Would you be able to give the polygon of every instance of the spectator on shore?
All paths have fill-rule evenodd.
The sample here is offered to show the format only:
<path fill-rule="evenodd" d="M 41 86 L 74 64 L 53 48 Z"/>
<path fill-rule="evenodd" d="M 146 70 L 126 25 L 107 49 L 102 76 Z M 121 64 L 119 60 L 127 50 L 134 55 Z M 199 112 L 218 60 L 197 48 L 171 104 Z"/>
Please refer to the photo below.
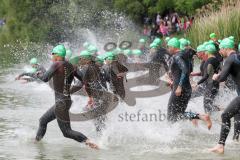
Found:
<path fill-rule="evenodd" d="M 163 36 L 168 36 L 169 35 L 168 31 L 168 28 L 165 24 L 164 26 L 164 21 L 161 21 L 160 24 L 159 28 L 160 32 L 162 35 Z"/>
<path fill-rule="evenodd" d="M 156 24 L 159 25 L 160 25 L 161 17 L 159 13 L 158 12 L 156 19 Z"/>
<path fill-rule="evenodd" d="M 0 26 L 1 26 L 5 25 L 6 21 L 5 19 L 0 19 Z"/>

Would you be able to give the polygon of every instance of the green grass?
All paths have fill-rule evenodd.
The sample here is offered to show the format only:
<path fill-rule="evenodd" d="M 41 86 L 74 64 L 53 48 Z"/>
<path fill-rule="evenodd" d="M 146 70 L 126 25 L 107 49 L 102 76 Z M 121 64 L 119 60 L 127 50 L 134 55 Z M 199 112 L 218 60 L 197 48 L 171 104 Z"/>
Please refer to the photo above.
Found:
<path fill-rule="evenodd" d="M 193 47 L 195 47 L 205 41 L 209 40 L 209 34 L 213 32 L 217 33 L 218 39 L 222 39 L 225 37 L 234 36 L 235 38 L 235 42 L 238 43 L 240 39 L 239 40 L 240 30 L 240 2 L 238 3 L 237 3 L 235 7 L 223 6 L 219 11 L 212 13 L 208 14 L 210 16 L 202 17 L 196 20 L 194 24 L 190 30 L 187 34 L 187 37 L 191 40 Z"/>

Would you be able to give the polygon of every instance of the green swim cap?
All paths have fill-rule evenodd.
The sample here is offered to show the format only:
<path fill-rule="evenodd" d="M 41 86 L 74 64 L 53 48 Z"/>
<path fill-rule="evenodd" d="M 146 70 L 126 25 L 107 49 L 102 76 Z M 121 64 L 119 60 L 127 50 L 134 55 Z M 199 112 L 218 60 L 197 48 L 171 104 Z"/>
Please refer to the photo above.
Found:
<path fill-rule="evenodd" d="M 53 48 L 52 53 L 53 53 L 60 57 L 65 57 L 66 55 L 66 50 L 64 46 L 65 45 L 57 45 L 57 46 Z"/>
<path fill-rule="evenodd" d="M 168 41 L 167 46 L 180 49 L 180 43 L 178 39 L 174 37 L 175 38 L 172 38 Z"/>
<path fill-rule="evenodd" d="M 116 60 L 117 57 L 116 56 L 113 52 L 106 52 L 104 56 L 104 59 L 109 60 Z"/>
<path fill-rule="evenodd" d="M 92 57 L 92 54 L 90 52 L 86 50 L 82 51 L 80 54 L 80 58 L 89 59 L 93 58 Z"/>
<path fill-rule="evenodd" d="M 72 53 L 70 49 L 67 49 L 66 52 L 66 56 L 69 60 L 72 56 Z"/>
<path fill-rule="evenodd" d="M 219 46 L 220 49 L 234 49 L 234 41 L 230 40 L 232 39 L 226 38 L 222 40 Z"/>
<path fill-rule="evenodd" d="M 204 45 L 199 45 L 197 48 L 197 52 L 205 52 L 206 50 Z"/>
<path fill-rule="evenodd" d="M 208 42 L 204 42 L 203 45 L 205 46 L 210 43 Z"/>
<path fill-rule="evenodd" d="M 235 40 L 234 36 L 229 36 L 231 37 L 227 37 L 234 42 Z"/>
<path fill-rule="evenodd" d="M 91 53 L 92 54 L 96 53 L 98 50 L 94 45 L 89 45 L 89 48 L 88 46 L 87 51 Z"/>
<path fill-rule="evenodd" d="M 88 42 L 84 42 L 83 46 L 86 50 L 90 45 Z"/>
<path fill-rule="evenodd" d="M 151 43 L 156 43 L 157 45 L 161 45 L 162 42 L 160 38 L 155 38 L 153 42 Z"/>
<path fill-rule="evenodd" d="M 159 46 L 155 43 L 151 43 L 150 46 L 150 48 L 157 48 Z"/>
<path fill-rule="evenodd" d="M 73 65 L 77 65 L 79 63 L 80 57 L 81 56 L 75 56 L 71 58 L 70 57 L 69 62 Z"/>
<path fill-rule="evenodd" d="M 140 50 L 138 49 L 134 49 L 136 50 L 133 50 L 132 54 L 135 55 L 140 56 L 144 53 Z"/>
<path fill-rule="evenodd" d="M 170 37 L 166 37 L 165 40 L 167 43 L 170 39 Z"/>
<path fill-rule="evenodd" d="M 32 65 L 36 65 L 38 63 L 37 58 L 32 58 L 30 61 L 31 66 Z"/>
<path fill-rule="evenodd" d="M 213 40 L 209 40 L 208 43 L 209 44 L 214 44 L 214 41 Z"/>
<path fill-rule="evenodd" d="M 215 33 L 212 33 L 208 36 L 212 39 L 213 38 L 216 38 L 216 34 Z"/>
<path fill-rule="evenodd" d="M 139 43 L 146 43 L 146 40 L 142 38 L 139 40 Z"/>
<path fill-rule="evenodd" d="M 216 53 L 217 51 L 217 50 L 214 44 L 209 44 L 205 46 L 206 52 L 212 54 Z"/>
<path fill-rule="evenodd" d="M 105 63 L 104 62 L 104 56 L 102 55 L 98 55 L 96 58 L 96 62 L 100 63 L 101 64 Z"/>
<path fill-rule="evenodd" d="M 127 56 L 132 54 L 132 51 L 129 49 L 127 49 L 123 51 L 124 55 L 126 55 Z"/>
<path fill-rule="evenodd" d="M 188 47 L 188 43 L 189 44 L 187 40 L 183 38 L 182 38 L 179 40 L 180 44 L 180 49 L 183 50 L 184 50 L 187 45 Z"/>

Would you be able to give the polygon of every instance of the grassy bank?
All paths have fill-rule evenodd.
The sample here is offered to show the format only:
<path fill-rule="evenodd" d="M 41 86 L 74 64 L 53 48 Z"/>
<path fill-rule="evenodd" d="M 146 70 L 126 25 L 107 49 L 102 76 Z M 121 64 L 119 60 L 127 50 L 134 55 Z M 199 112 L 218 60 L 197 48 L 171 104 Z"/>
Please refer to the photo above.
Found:
<path fill-rule="evenodd" d="M 187 34 L 187 36 L 191 41 L 194 47 L 195 47 L 201 43 L 209 39 L 209 34 L 213 32 L 217 34 L 219 39 L 230 36 L 234 36 L 237 43 L 238 41 L 239 43 L 240 27 L 240 9 L 239 11 L 240 6 L 240 2 L 239 2 L 234 6 L 228 6 L 224 5 L 219 11 L 211 13 L 210 12 L 208 16 L 202 17 L 197 19 L 191 29 Z"/>

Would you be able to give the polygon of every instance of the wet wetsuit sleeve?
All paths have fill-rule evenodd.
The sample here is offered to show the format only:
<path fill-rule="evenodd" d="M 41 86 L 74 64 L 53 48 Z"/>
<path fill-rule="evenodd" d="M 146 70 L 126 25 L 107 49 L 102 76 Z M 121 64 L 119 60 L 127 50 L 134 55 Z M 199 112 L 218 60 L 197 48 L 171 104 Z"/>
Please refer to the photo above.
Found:
<path fill-rule="evenodd" d="M 74 77 L 76 77 L 79 81 L 76 85 L 72 86 L 70 90 L 70 94 L 75 94 L 73 93 L 77 92 L 83 87 L 82 78 L 81 72 L 78 70 L 77 69 L 74 73 Z"/>
<path fill-rule="evenodd" d="M 105 65 L 102 67 L 102 68 L 105 78 L 106 81 L 109 82 L 110 82 L 110 71 L 108 70 L 110 70 L 109 66 Z"/>
<path fill-rule="evenodd" d="M 210 64 L 208 64 L 204 70 L 204 74 L 201 80 L 199 80 L 198 84 L 197 82 L 198 85 L 204 82 L 208 79 L 210 74 L 213 72 L 214 72 L 213 66 Z"/>
<path fill-rule="evenodd" d="M 83 84 L 80 80 L 76 85 L 72 86 L 70 90 L 70 94 L 74 94 L 74 93 L 79 91 L 83 86 Z"/>
<path fill-rule="evenodd" d="M 75 70 L 77 71 L 74 71 L 74 77 L 75 77 L 80 81 L 82 81 L 82 74 L 79 70 Z"/>
<path fill-rule="evenodd" d="M 182 58 L 178 56 L 176 57 L 175 58 L 176 62 L 180 69 L 181 69 L 181 73 L 180 80 L 178 86 L 182 86 L 188 75 L 187 76 L 188 72 L 187 68 Z"/>
<path fill-rule="evenodd" d="M 19 75 L 20 78 L 24 76 L 28 76 L 34 78 L 35 73 L 29 73 L 25 72 Z"/>
<path fill-rule="evenodd" d="M 123 65 L 119 63 L 115 64 L 117 65 L 114 65 L 111 67 L 113 71 L 116 75 L 119 73 L 123 73 L 128 72 L 128 69 Z"/>
<path fill-rule="evenodd" d="M 232 64 L 234 60 L 234 58 L 235 57 L 231 56 L 227 58 L 225 62 L 219 77 L 218 77 L 217 81 L 220 82 L 226 81 L 227 78 L 230 73 L 230 69 Z"/>
<path fill-rule="evenodd" d="M 58 68 L 57 65 L 57 63 L 53 63 L 55 64 L 51 64 L 53 65 L 49 68 L 51 69 L 49 69 L 42 75 L 37 75 L 39 79 L 45 82 L 48 82 L 52 77 Z"/>
<path fill-rule="evenodd" d="M 42 71 L 40 72 L 45 73 L 46 71 L 46 69 L 42 66 L 40 66 L 39 71 Z"/>

